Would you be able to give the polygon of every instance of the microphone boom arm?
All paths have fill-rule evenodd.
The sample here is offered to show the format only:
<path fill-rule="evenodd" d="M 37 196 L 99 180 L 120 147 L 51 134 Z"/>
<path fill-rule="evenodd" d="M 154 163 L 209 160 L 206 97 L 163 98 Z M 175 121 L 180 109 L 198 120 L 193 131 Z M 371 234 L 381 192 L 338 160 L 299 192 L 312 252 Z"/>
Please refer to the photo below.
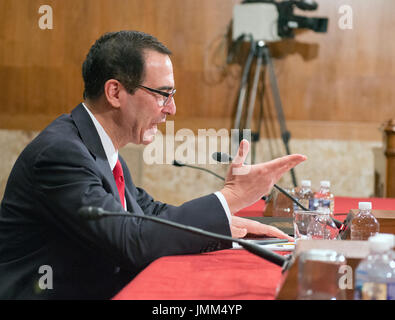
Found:
<path fill-rule="evenodd" d="M 225 178 L 219 175 L 212 171 L 205 168 L 196 166 L 190 165 L 183 163 L 180 162 L 176 160 L 174 160 L 173 163 L 174 166 L 183 167 L 187 167 L 204 171 L 211 174 L 224 181 L 225 181 Z"/>
<path fill-rule="evenodd" d="M 264 248 L 254 243 L 245 240 L 211 232 L 191 226 L 181 224 L 154 216 L 142 215 L 129 212 L 117 212 L 107 211 L 101 208 L 93 207 L 81 207 L 78 212 L 80 216 L 90 220 L 96 220 L 105 217 L 112 217 L 121 216 L 139 218 L 156 222 L 157 223 L 169 226 L 203 236 L 214 239 L 235 242 L 239 244 L 248 251 L 265 259 L 281 267 L 286 266 L 288 259 L 282 256 Z"/>

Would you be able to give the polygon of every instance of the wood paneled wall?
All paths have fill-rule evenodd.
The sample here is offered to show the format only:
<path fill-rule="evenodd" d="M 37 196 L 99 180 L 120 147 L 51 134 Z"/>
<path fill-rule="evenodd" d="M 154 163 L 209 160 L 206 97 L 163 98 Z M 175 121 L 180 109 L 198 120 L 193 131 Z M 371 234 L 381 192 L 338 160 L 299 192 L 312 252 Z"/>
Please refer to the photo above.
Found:
<path fill-rule="evenodd" d="M 82 100 L 83 85 L 81 75 L 81 65 L 91 45 L 104 32 L 125 29 L 141 30 L 154 35 L 172 50 L 177 90 L 176 100 L 177 106 L 176 127 L 207 128 L 230 128 L 234 114 L 241 68 L 238 64 L 225 65 L 227 46 L 226 35 L 231 22 L 233 6 L 241 1 L 231 0 L 9 0 L 0 0 L 0 128 L 13 129 L 40 130 L 61 113 L 68 112 Z M 272 46 L 279 86 L 287 122 L 293 137 L 301 138 L 380 139 L 379 125 L 394 116 L 395 50 L 393 15 L 395 11 L 395 1 L 381 0 L 318 0 L 319 9 L 311 13 L 295 10 L 297 14 L 329 17 L 329 29 L 327 34 L 320 34 L 309 31 L 299 33 L 295 39 Z M 343 4 L 349 4 L 353 11 L 353 30 L 343 30 L 338 27 L 339 14 L 338 9 Z M 41 30 L 38 25 L 40 6 L 45 4 L 52 6 L 54 28 L 50 30 Z M 275 111 L 269 109 L 265 114 L 267 121 L 276 127 Z"/>

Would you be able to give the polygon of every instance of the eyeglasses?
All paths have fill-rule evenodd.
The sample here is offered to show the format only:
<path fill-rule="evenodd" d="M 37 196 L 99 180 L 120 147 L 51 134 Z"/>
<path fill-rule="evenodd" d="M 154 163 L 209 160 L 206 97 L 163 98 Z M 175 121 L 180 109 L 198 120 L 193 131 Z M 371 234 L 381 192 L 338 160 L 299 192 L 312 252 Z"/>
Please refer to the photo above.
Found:
<path fill-rule="evenodd" d="M 167 97 L 166 98 L 163 103 L 163 106 L 166 106 L 171 100 L 174 96 L 176 92 L 176 89 L 172 89 L 171 92 L 167 92 L 151 88 L 141 85 L 140 85 L 137 87 L 143 88 L 149 91 L 156 93 L 165 97 Z"/>

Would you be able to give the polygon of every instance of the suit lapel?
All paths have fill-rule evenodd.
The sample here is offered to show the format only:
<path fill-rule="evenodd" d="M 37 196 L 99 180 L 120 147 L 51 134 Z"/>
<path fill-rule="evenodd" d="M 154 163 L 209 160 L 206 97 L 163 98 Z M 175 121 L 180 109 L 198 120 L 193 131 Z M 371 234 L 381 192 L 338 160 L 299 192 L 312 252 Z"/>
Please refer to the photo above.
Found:
<path fill-rule="evenodd" d="M 117 187 L 107 158 L 99 136 L 95 127 L 89 115 L 82 104 L 79 104 L 71 113 L 72 118 L 77 128 L 84 143 L 88 149 L 95 159 L 97 165 L 108 183 L 110 188 L 110 192 L 114 195 L 116 199 L 120 202 L 120 199 Z"/>

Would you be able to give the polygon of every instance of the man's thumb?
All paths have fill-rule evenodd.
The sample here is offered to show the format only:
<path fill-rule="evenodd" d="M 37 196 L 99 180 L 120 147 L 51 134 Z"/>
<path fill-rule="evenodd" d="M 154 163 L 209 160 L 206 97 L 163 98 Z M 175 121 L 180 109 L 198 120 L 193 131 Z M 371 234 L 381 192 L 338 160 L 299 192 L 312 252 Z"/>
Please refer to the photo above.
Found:
<path fill-rule="evenodd" d="M 240 143 L 237 154 L 236 155 L 233 161 L 234 164 L 243 164 L 245 161 L 247 157 L 249 150 L 249 144 L 248 140 L 244 139 L 240 142 Z"/>

